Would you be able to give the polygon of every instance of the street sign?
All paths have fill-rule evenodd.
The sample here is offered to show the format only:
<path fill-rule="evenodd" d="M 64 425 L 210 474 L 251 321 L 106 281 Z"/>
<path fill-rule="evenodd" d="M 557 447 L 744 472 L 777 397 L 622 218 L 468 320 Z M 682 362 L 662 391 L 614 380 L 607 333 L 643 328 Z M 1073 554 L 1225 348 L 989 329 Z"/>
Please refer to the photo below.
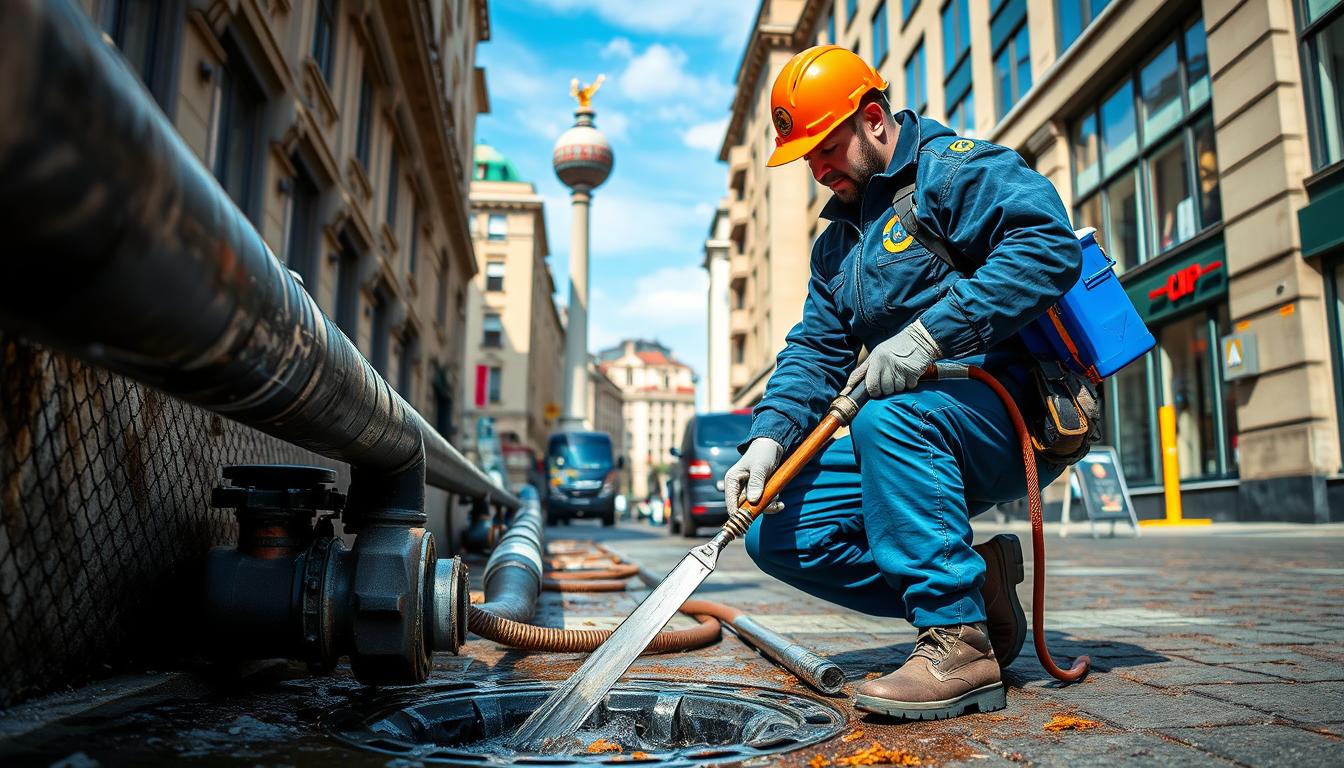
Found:
<path fill-rule="evenodd" d="M 548 402 L 544 407 L 544 420 L 549 421 L 553 421 L 559 418 L 561 414 L 561 408 L 559 404 L 554 402 Z"/>
<path fill-rule="evenodd" d="M 1094 448 L 1070 469 L 1070 489 L 1065 497 L 1061 518 L 1061 537 L 1066 536 L 1072 499 L 1076 492 L 1080 497 L 1090 523 L 1093 538 L 1097 538 L 1096 522 L 1111 521 L 1111 535 L 1114 535 L 1116 520 L 1128 520 L 1138 536 L 1138 523 L 1119 460 L 1114 448 L 1099 446 Z"/>
<path fill-rule="evenodd" d="M 1231 381 L 1259 374 L 1258 353 L 1255 333 L 1240 331 L 1221 337 L 1222 376 L 1224 381 Z"/>

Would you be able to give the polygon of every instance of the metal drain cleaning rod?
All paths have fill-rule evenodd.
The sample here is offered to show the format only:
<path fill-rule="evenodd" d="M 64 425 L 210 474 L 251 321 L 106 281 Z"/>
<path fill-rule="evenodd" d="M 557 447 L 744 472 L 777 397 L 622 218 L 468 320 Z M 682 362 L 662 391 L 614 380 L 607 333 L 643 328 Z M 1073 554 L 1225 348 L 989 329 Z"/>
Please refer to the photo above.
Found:
<path fill-rule="evenodd" d="M 855 393 L 836 397 L 823 420 L 770 478 L 758 503 L 744 504 L 734 511 L 721 530 L 707 543 L 693 548 L 659 585 L 565 683 L 558 687 L 526 721 L 511 740 L 510 746 L 521 751 L 548 751 L 548 747 L 558 748 L 566 738 L 575 733 L 615 684 L 685 601 L 713 571 L 724 548 L 735 539 L 744 535 L 754 520 L 774 498 L 825 445 L 839 428 L 847 426 L 867 399 L 866 393 L 861 389 Z"/>

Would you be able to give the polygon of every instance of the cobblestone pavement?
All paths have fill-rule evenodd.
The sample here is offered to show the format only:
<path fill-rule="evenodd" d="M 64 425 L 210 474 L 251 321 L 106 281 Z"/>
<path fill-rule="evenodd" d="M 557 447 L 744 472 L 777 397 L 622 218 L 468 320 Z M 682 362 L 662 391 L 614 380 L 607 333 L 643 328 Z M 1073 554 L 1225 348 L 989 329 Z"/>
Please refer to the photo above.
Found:
<path fill-rule="evenodd" d="M 1031 641 L 1008 671 L 1009 706 L 1003 711 L 938 722 L 904 723 L 852 711 L 848 695 L 854 681 L 895 668 L 909 652 L 914 632 L 905 622 L 868 617 L 815 600 L 759 572 L 736 543 L 697 595 L 733 605 L 841 665 L 852 685 L 830 701 L 850 718 L 839 738 L 756 764 L 827 765 L 879 744 L 891 754 L 933 765 L 1241 765 L 1344 766 L 1344 527 L 1217 526 L 1188 532 L 1145 530 L 1142 538 L 1046 538 L 1049 557 L 1046 624 L 1050 650 L 1062 664 L 1085 652 L 1095 665 L 1085 682 L 1067 687 L 1052 680 L 1037 663 Z M 306 679 L 296 667 L 272 668 L 227 687 L 196 674 L 153 674 L 110 681 L 0 714 L 0 763 L 137 764 L 170 760 L 258 764 L 350 763 L 411 765 L 415 762 L 353 751 L 333 741 L 320 727 L 321 713 L 369 695 L 343 672 L 331 678 Z M 707 680 L 815 695 L 727 632 L 720 643 L 689 653 L 640 658 L 630 675 L 669 680 Z M 438 656 L 434 682 L 563 679 L 582 662 L 582 654 L 525 654 L 473 638 L 459 656 Z M 550 540 L 591 538 L 658 574 L 669 570 L 694 542 L 643 524 L 627 523 L 610 530 L 585 524 L 547 530 Z M 623 593 L 544 595 L 538 623 L 586 628 L 615 626 L 646 592 L 642 588 Z M 1021 536 L 1030 554 L 1027 528 L 977 526 L 978 540 L 1007 529 Z M 1071 722 L 1082 729 L 1047 730 L 1049 722 Z"/>

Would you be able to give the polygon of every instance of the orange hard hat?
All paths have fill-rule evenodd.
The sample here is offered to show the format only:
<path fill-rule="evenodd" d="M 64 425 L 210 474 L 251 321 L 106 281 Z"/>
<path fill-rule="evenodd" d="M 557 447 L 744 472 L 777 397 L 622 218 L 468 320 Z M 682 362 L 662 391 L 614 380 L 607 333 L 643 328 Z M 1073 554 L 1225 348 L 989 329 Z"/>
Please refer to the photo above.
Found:
<path fill-rule="evenodd" d="M 776 133 L 776 147 L 767 162 L 768 167 L 778 166 L 803 157 L 822 141 L 829 132 L 844 121 L 857 110 L 863 97 L 870 89 L 885 90 L 888 84 L 870 64 L 846 48 L 834 45 L 813 46 L 798 53 L 787 62 L 773 84 L 771 95 L 771 114 Z"/>

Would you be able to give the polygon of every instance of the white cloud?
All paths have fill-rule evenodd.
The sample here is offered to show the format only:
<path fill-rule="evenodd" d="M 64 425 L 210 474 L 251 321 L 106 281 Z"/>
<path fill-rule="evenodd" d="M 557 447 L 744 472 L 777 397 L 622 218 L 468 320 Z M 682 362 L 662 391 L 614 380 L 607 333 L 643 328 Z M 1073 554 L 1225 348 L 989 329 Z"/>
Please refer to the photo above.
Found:
<path fill-rule="evenodd" d="M 700 123 L 693 125 L 683 133 L 683 141 L 688 147 L 718 152 L 722 144 L 729 119 L 725 117 L 718 120 Z"/>
<path fill-rule="evenodd" d="M 627 68 L 619 75 L 618 82 L 622 92 L 628 98 L 637 102 L 664 102 L 681 99 L 693 99 L 700 103 L 717 105 L 726 104 L 732 92 L 728 86 L 712 77 L 699 78 L 686 70 L 687 56 L 680 48 L 655 43 L 630 59 Z"/>
<path fill-rule="evenodd" d="M 627 59 L 631 58 L 634 54 L 633 48 L 630 40 L 624 37 L 615 37 L 608 42 L 602 49 L 601 54 L 602 58 L 618 58 Z"/>
<path fill-rule="evenodd" d="M 665 267 L 641 276 L 636 280 L 634 294 L 619 308 L 617 315 L 632 322 L 631 328 L 644 335 L 655 334 L 660 330 L 701 325 L 705 322 L 707 295 L 707 275 L 701 267 L 689 266 Z"/>
<path fill-rule="evenodd" d="M 531 0 L 535 4 L 559 13 L 592 13 L 607 23 L 632 32 L 663 34 L 689 34 L 713 37 L 723 36 L 726 30 L 738 31 L 739 45 L 745 41 L 745 31 L 753 18 L 758 5 L 757 0 L 676 0 L 672 2 L 637 2 L 633 0 Z"/>
<path fill-rule="evenodd" d="M 630 121 L 626 114 L 609 109 L 603 109 L 596 119 L 597 127 L 610 139 L 627 139 Z"/>

